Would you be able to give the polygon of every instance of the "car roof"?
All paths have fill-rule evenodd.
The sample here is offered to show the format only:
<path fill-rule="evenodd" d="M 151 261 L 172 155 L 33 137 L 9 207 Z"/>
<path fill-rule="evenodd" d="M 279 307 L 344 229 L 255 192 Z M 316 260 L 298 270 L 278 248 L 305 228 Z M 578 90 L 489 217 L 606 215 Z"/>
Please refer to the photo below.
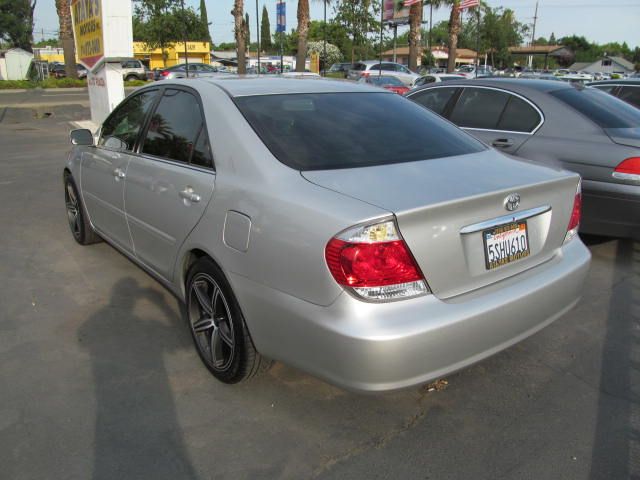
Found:
<path fill-rule="evenodd" d="M 462 79 L 458 80 L 453 80 L 446 82 L 446 86 L 449 87 L 458 85 L 463 86 L 482 86 L 498 88 L 502 88 L 518 92 L 521 91 L 531 91 L 546 92 L 555 91 L 563 89 L 575 88 L 570 82 L 557 82 L 548 80 L 534 79 L 498 78 Z M 433 83 L 415 89 L 414 91 L 436 87 Z M 441 88 L 442 84 L 437 86 Z"/>
<path fill-rule="evenodd" d="M 171 80 L 171 83 L 195 87 L 199 85 L 210 84 L 216 85 L 232 97 L 238 97 L 260 95 L 318 93 L 383 93 L 379 88 L 360 83 L 325 79 L 320 77 L 292 78 L 277 76 L 235 76 L 226 75 L 222 76 L 190 79 Z"/>
<path fill-rule="evenodd" d="M 388 61 L 372 60 L 361 60 L 363 61 L 358 61 L 354 63 L 356 64 L 360 64 L 371 65 L 381 63 L 393 64 L 397 64 L 397 62 Z"/>

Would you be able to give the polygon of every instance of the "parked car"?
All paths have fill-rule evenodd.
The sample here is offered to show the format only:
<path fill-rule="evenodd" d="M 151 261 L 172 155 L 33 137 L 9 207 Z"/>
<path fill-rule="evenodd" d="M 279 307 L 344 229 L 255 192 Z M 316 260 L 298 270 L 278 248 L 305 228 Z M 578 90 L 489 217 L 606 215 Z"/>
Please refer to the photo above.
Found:
<path fill-rule="evenodd" d="M 383 391 L 424 383 L 483 359 L 527 337 L 555 320 L 578 302 L 591 256 L 576 234 L 580 213 L 579 175 L 510 158 L 488 147 L 438 116 L 400 96 L 372 86 L 338 81 L 277 78 L 204 78 L 153 83 L 132 93 L 109 115 L 95 138 L 89 130 L 71 131 L 72 151 L 64 171 L 65 202 L 71 233 L 80 245 L 104 239 L 167 286 L 184 305 L 187 322 L 202 360 L 217 379 L 232 384 L 255 374 L 270 364 L 268 358 L 282 361 L 343 387 L 361 391 Z"/>
<path fill-rule="evenodd" d="M 374 75 L 378 72 L 382 71 L 386 75 L 392 75 L 400 79 L 406 86 L 412 86 L 419 76 L 419 75 L 411 71 L 405 66 L 397 63 L 389 62 L 380 62 L 377 60 L 368 60 L 364 61 L 356 62 L 348 73 L 348 78 L 352 80 L 358 80 L 364 76 Z"/>
<path fill-rule="evenodd" d="M 415 87 L 431 83 L 436 83 L 454 80 L 458 80 L 466 78 L 466 76 L 461 74 L 426 74 L 418 78 L 414 83 L 414 87 Z"/>
<path fill-rule="evenodd" d="M 481 65 L 477 67 L 477 75 L 475 65 L 464 65 L 456 69 L 455 73 L 465 76 L 467 79 L 488 77 L 493 75 L 493 69 L 489 66 L 485 67 Z"/>
<path fill-rule="evenodd" d="M 51 77 L 56 78 L 65 78 L 67 77 L 65 64 L 57 62 L 54 62 L 49 64 L 48 70 Z M 84 66 L 78 63 L 76 64 L 77 78 L 82 79 L 87 78 L 88 70 Z"/>
<path fill-rule="evenodd" d="M 132 58 L 133 59 L 126 59 L 121 62 L 122 73 L 124 81 L 143 80 L 147 80 L 147 70 L 144 65 L 140 60 Z"/>
<path fill-rule="evenodd" d="M 159 70 L 156 73 L 155 80 L 165 80 L 170 79 L 187 78 L 187 73 L 186 64 L 179 64 L 168 68 Z M 212 76 L 218 73 L 218 68 L 212 66 L 208 64 L 200 63 L 193 63 L 189 62 L 188 66 L 189 76 L 191 78 Z"/>
<path fill-rule="evenodd" d="M 636 79 L 628 79 L 612 80 L 588 83 L 587 85 L 609 93 L 617 97 L 638 108 L 640 108 L 640 78 Z"/>
<path fill-rule="evenodd" d="M 398 94 L 402 95 L 408 92 L 409 88 L 396 77 L 387 75 L 372 75 L 367 77 L 363 77 L 358 81 L 361 83 L 365 83 L 383 88 L 391 91 Z"/>
<path fill-rule="evenodd" d="M 582 174 L 584 199 L 583 232 L 610 236 L 633 237 L 640 235 L 640 111 L 620 100 L 596 89 L 559 82 L 507 78 L 501 79 L 450 82 L 445 85 L 428 85 L 410 92 L 409 98 L 438 113 L 483 141 L 510 154 L 543 163 L 559 166 Z"/>
<path fill-rule="evenodd" d="M 340 74 L 344 76 L 344 78 L 348 78 L 348 74 L 349 70 L 354 66 L 350 63 L 335 63 L 329 68 L 328 73 L 336 74 Z"/>

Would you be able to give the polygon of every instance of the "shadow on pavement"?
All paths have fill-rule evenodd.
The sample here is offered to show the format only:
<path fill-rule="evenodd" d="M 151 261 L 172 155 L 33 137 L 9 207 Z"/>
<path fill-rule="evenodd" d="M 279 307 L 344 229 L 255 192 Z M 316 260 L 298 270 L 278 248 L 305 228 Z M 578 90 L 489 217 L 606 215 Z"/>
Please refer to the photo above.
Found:
<path fill-rule="evenodd" d="M 619 240 L 615 260 L 617 270 L 630 269 L 631 277 L 614 287 L 610 301 L 602 354 L 601 373 L 596 428 L 592 456 L 590 479 L 640 479 L 640 392 L 637 387 L 640 383 L 640 242 L 631 240 Z"/>
<path fill-rule="evenodd" d="M 162 293 L 148 288 L 141 288 L 133 278 L 124 278 L 117 282 L 112 290 L 110 303 L 89 318 L 79 330 L 79 342 L 90 352 L 95 390 L 96 414 L 94 440 L 93 479 L 141 478 L 160 479 L 193 479 L 197 477 L 184 444 L 163 356 L 178 349 L 191 348 L 191 339 L 185 334 L 186 330 L 162 323 L 158 318 L 175 319 L 179 318 L 166 302 Z M 140 301 L 150 303 L 152 308 L 157 308 L 159 315 L 151 320 L 136 315 L 136 306 Z"/>

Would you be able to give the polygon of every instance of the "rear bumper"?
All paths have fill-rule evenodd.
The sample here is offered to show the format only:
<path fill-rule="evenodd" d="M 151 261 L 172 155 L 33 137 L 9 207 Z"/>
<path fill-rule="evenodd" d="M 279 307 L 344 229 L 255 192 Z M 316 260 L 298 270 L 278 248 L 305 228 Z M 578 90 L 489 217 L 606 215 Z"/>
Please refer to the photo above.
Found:
<path fill-rule="evenodd" d="M 383 304 L 365 303 L 344 292 L 332 305 L 325 307 L 311 304 L 237 276 L 230 275 L 230 280 L 238 298 L 257 349 L 266 356 L 285 362 L 347 389 L 359 391 L 386 391 L 424 383 L 463 368 L 513 345 L 554 321 L 577 303 L 590 262 L 590 253 L 578 239 L 574 239 L 547 262 L 521 274 L 488 287 L 444 301 L 430 295 L 414 299 Z"/>
<path fill-rule="evenodd" d="M 586 233 L 610 236 L 640 238 L 640 186 L 583 180 L 582 186 L 583 190 L 583 212 L 580 231 Z"/>

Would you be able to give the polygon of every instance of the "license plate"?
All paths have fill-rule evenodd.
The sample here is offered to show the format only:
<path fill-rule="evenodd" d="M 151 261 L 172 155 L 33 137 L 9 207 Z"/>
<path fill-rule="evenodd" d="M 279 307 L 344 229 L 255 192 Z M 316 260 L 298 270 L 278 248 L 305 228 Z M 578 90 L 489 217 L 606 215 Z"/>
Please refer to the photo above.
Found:
<path fill-rule="evenodd" d="M 485 249 L 485 264 L 487 269 L 490 270 L 503 266 L 509 263 L 529 256 L 530 254 L 526 221 L 521 221 L 502 225 L 483 231 L 483 237 Z"/>

